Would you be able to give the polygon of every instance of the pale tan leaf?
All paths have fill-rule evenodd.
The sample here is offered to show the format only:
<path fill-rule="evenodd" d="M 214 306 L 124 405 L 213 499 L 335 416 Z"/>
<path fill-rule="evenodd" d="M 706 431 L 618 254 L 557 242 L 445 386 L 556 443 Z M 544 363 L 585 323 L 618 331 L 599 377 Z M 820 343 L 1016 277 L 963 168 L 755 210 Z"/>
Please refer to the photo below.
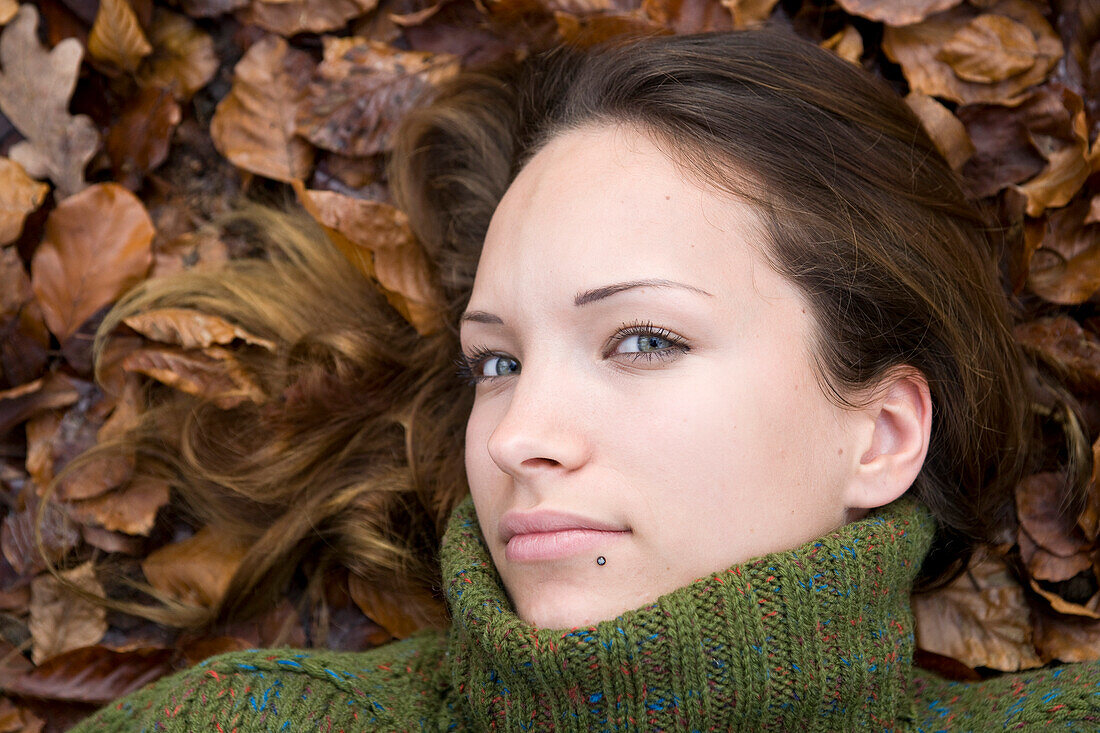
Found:
<path fill-rule="evenodd" d="M 51 574 L 43 574 L 32 582 L 29 627 L 32 638 L 32 657 L 36 664 L 67 651 L 96 644 L 107 630 L 106 607 L 86 599 L 72 590 Z M 91 561 L 72 569 L 61 573 L 62 578 L 88 593 L 102 597 L 105 591 L 95 576 Z"/>
<path fill-rule="evenodd" d="M 281 38 L 267 37 L 253 45 L 235 67 L 234 82 L 229 94 L 220 102 L 211 121 L 210 132 L 217 150 L 235 165 L 247 171 L 285 182 L 304 179 L 312 168 L 313 153 L 310 144 L 297 136 L 295 132 L 298 108 L 304 96 L 313 63 L 306 53 L 292 48 Z"/>
<path fill-rule="evenodd" d="M 73 116 L 68 113 L 68 105 L 75 87 L 83 51 L 77 39 L 65 39 L 48 52 L 37 40 L 38 14 L 33 4 L 25 3 L 0 36 L 0 110 L 26 139 L 12 147 L 8 156 L 23 166 L 32 178 L 49 178 L 54 182 L 59 197 L 63 198 L 85 188 L 84 167 L 99 148 L 100 137 L 91 119 L 84 115 Z"/>
<path fill-rule="evenodd" d="M 209 527 L 205 527 L 188 539 L 162 547 L 150 554 L 142 564 L 142 569 L 151 586 L 182 603 L 210 608 L 216 606 L 224 595 L 230 581 L 246 552 L 247 546 L 241 539 Z"/>
<path fill-rule="evenodd" d="M 864 49 L 863 39 L 858 30 L 853 25 L 849 25 L 821 43 L 820 47 L 834 52 L 842 58 L 854 64 L 859 65 Z"/>
<path fill-rule="evenodd" d="M 986 14 L 973 19 L 958 30 L 942 47 L 937 58 L 950 65 L 959 78 L 969 81 L 989 83 L 1001 81 L 1027 70 L 1035 64 L 1040 51 L 1029 28 L 1009 18 L 1000 15 Z"/>
<path fill-rule="evenodd" d="M 0 245 L 15 241 L 21 234 L 24 221 L 27 215 L 38 208 L 42 203 L 49 189 L 47 185 L 36 181 L 28 176 L 20 164 L 0 156 Z"/>
<path fill-rule="evenodd" d="M 32 286 L 49 328 L 63 342 L 79 329 L 88 318 L 143 280 L 152 262 L 151 244 L 154 233 L 153 225 L 140 199 L 113 182 L 96 185 L 61 202 L 46 220 L 44 240 L 35 252 L 31 266 Z"/>
<path fill-rule="evenodd" d="M 143 312 L 123 319 L 126 325 L 152 340 L 189 349 L 229 344 L 238 339 L 273 352 L 277 349 L 274 342 L 254 335 L 218 316 L 184 308 L 163 308 Z"/>
<path fill-rule="evenodd" d="M 87 46 L 89 54 L 98 60 L 107 62 L 127 72 L 134 72 L 143 58 L 149 55 L 153 49 L 143 31 L 136 15 L 127 0 L 100 0 L 99 7 L 95 20 L 89 33 Z"/>
<path fill-rule="evenodd" d="M 912 92 L 904 99 L 920 119 L 925 129 L 938 149 L 953 169 L 958 170 L 975 153 L 975 147 L 963 123 L 946 107 L 934 99 L 916 92 Z"/>

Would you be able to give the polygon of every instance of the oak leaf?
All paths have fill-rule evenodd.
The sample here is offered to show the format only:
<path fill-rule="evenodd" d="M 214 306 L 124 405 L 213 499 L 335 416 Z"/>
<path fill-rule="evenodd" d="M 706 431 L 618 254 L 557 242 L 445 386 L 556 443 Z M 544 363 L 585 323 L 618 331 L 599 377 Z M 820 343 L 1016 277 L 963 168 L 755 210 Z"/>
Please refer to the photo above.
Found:
<path fill-rule="evenodd" d="M 1006 564 L 1001 560 L 980 552 L 972 561 L 968 570 L 947 586 L 931 593 L 914 595 L 912 605 L 914 614 L 917 645 L 922 649 L 955 659 L 970 667 L 985 667 L 1005 671 L 1015 671 L 1040 666 L 1042 662 L 1035 650 L 1029 609 L 1023 589 L 1013 578 Z"/>
<path fill-rule="evenodd" d="M 189 349 L 199 349 L 215 345 L 226 345 L 238 340 L 273 352 L 277 349 L 274 342 L 254 335 L 218 316 L 186 308 L 162 308 L 150 310 L 125 318 L 124 323 L 134 330 L 152 340 Z"/>
<path fill-rule="evenodd" d="M 291 47 L 281 38 L 267 37 L 253 45 L 235 66 L 233 85 L 229 93 L 219 104 L 211 121 L 210 134 L 218 151 L 239 168 L 283 182 L 305 179 L 312 165 L 313 155 L 311 146 L 295 133 L 298 108 L 304 96 L 313 63 L 307 54 Z"/>
<path fill-rule="evenodd" d="M 149 37 L 153 50 L 137 71 L 136 78 L 142 87 L 158 87 L 170 90 L 178 101 L 185 102 L 211 81 L 217 71 L 219 63 L 211 36 L 197 27 L 192 21 L 185 16 L 157 7 L 154 12 Z"/>
<path fill-rule="evenodd" d="M 100 0 L 98 11 L 88 37 L 87 47 L 90 55 L 98 60 L 107 62 L 126 72 L 134 72 L 143 58 L 149 55 L 153 49 L 146 36 L 134 11 L 127 0 Z"/>
<path fill-rule="evenodd" d="M 390 135 L 397 121 L 415 107 L 427 100 L 435 86 L 455 75 L 459 68 L 458 59 L 450 55 L 400 51 L 388 45 L 355 37 L 346 38 L 324 37 L 324 59 L 317 68 L 299 112 L 297 131 L 318 147 L 345 155 L 364 156 L 383 152 L 387 149 Z"/>
<path fill-rule="evenodd" d="M 846 12 L 890 25 L 901 26 L 917 23 L 934 14 L 951 8 L 960 4 L 963 0 L 837 0 L 839 4 Z"/>
<path fill-rule="evenodd" d="M 87 319 L 144 279 L 152 262 L 151 244 L 154 233 L 153 225 L 140 200 L 124 188 L 113 182 L 96 185 L 61 202 L 47 219 L 44 238 L 33 257 L 31 267 L 32 285 L 50 330 L 63 342 L 76 332 Z"/>
<path fill-rule="evenodd" d="M 22 165 L 32 178 L 50 178 L 57 188 L 59 199 L 85 189 L 84 168 L 99 147 L 99 136 L 91 119 L 84 115 L 73 116 L 68 113 L 68 105 L 76 84 L 82 53 L 80 43 L 74 39 L 63 40 L 50 52 L 39 44 L 37 37 L 38 14 L 33 4 L 24 3 L 16 16 L 0 35 L 0 110 L 26 139 L 11 148 L 9 157 Z"/>
<path fill-rule="evenodd" d="M 61 580 L 51 574 L 43 574 L 32 581 L 30 613 L 28 624 L 32 639 L 32 658 L 37 665 L 50 658 L 78 648 L 96 644 L 107 630 L 106 608 L 80 595 L 67 585 L 71 584 L 85 592 L 102 598 L 104 589 L 95 576 L 91 561 L 72 569 L 60 572 Z"/>
<path fill-rule="evenodd" d="M 247 544 L 239 538 L 205 526 L 190 538 L 159 548 L 148 556 L 141 565 L 146 578 L 153 587 L 181 603 L 209 608 L 215 607 L 222 599 L 235 572 L 247 551 Z"/>
<path fill-rule="evenodd" d="M 20 236 L 26 216 L 41 205 L 49 189 L 47 185 L 36 181 L 29 176 L 21 165 L 7 158 L 0 157 L 0 246 L 14 241 Z"/>

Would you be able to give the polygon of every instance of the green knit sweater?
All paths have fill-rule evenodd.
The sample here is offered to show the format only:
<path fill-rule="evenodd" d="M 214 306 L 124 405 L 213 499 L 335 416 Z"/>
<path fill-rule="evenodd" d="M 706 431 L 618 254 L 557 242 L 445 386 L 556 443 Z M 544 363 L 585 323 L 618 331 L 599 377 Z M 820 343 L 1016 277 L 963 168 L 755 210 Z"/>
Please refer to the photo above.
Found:
<path fill-rule="evenodd" d="M 442 570 L 454 622 L 450 632 L 426 632 L 363 654 L 274 649 L 219 656 L 107 706 L 76 730 L 162 731 L 445 730 L 850 731 L 1012 730 L 1044 726 L 1059 730 L 1100 731 L 1100 665 L 1075 665 L 969 684 L 947 682 L 912 669 L 913 627 L 909 604 L 910 588 L 931 540 L 934 524 L 927 511 L 911 499 L 903 499 L 869 517 L 794 550 L 751 560 L 704 578 L 612 620 L 572 630 L 536 629 L 512 611 L 467 499 L 453 514 L 442 546 Z"/>

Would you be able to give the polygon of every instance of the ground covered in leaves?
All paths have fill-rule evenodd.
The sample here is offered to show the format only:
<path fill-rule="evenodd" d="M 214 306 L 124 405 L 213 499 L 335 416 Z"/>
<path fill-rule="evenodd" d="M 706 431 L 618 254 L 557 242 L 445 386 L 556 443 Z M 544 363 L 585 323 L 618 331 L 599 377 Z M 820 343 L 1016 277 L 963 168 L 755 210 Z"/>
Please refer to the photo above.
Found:
<path fill-rule="evenodd" d="M 141 380 L 152 380 L 229 405 L 264 398 L 235 356 L 239 349 L 274 346 L 210 314 L 166 309 L 126 321 L 133 334 L 113 354 L 101 386 L 91 380 L 90 339 L 107 308 L 136 283 L 250 254 L 204 225 L 244 195 L 280 193 L 295 198 L 326 227 L 333 241 L 418 329 L 432 327 L 421 253 L 402 214 L 390 205 L 381 163 L 396 121 L 459 69 L 528 53 L 563 41 L 585 45 L 624 33 L 687 32 L 751 26 L 767 18 L 888 79 L 919 115 L 947 158 L 1005 229 L 1005 281 L 1026 313 L 1015 334 L 1024 347 L 1066 378 L 1085 409 L 1088 434 L 1100 436 L 1100 176 L 1100 151 L 1094 145 L 1100 114 L 1100 3 L 1093 0 L 224 0 L 0 0 L 0 551 L 0 731 L 63 730 L 97 705 L 218 651 L 281 644 L 363 650 L 410 631 L 408 621 L 352 576 L 338 576 L 320 595 L 287 601 L 260 617 L 203 634 L 183 634 L 91 604 L 57 580 L 35 547 L 33 526 L 43 489 L 73 457 L 133 425 Z M 921 661 L 960 678 L 1100 657 L 1099 500 L 1072 517 L 1060 512 L 1058 472 L 1030 476 L 1017 489 L 1018 526 L 947 589 L 915 600 Z M 124 568 L 170 597 L 199 605 L 216 603 L 243 551 L 235 540 L 186 523 L 173 507 L 167 485 L 131 478 L 132 466 L 122 456 L 67 475 L 44 512 L 42 544 L 70 582 L 94 595 L 116 593 L 100 567 Z"/>

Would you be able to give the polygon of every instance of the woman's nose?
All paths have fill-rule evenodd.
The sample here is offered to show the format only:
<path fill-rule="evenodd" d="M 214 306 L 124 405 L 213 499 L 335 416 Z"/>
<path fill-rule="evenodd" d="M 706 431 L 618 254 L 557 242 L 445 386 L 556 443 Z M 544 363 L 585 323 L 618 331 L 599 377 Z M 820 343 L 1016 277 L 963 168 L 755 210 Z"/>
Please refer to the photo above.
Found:
<path fill-rule="evenodd" d="M 492 459 L 501 470 L 517 479 L 548 471 L 572 471 L 582 466 L 588 458 L 590 448 L 582 424 L 584 410 L 576 390 L 563 383 L 567 380 L 542 375 L 534 371 L 523 371 L 516 377 L 517 381 L 506 409 L 488 439 L 488 451 Z"/>

